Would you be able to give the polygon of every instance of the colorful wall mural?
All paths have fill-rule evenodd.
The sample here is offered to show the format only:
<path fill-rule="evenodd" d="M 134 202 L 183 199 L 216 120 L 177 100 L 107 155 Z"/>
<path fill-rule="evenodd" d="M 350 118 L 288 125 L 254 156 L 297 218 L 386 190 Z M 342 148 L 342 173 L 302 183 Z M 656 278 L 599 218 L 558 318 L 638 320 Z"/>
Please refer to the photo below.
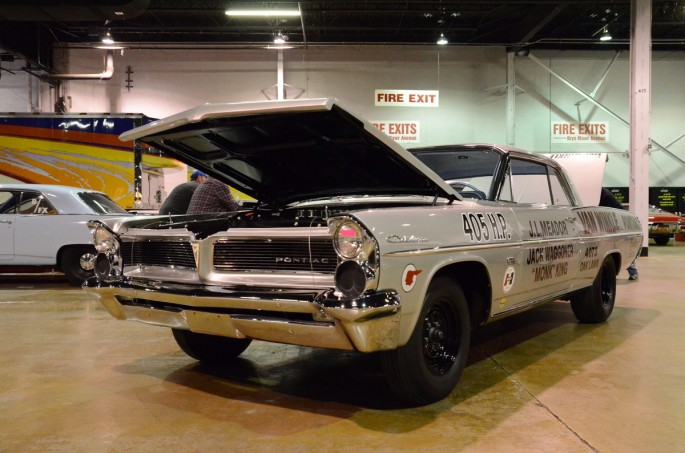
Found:
<path fill-rule="evenodd" d="M 125 209 L 146 208 L 136 203 L 136 189 L 140 190 L 140 184 L 136 184 L 136 175 L 140 179 L 141 172 L 158 172 L 162 169 L 183 166 L 178 161 L 144 150 L 136 154 L 133 142 L 121 142 L 118 137 L 120 133 L 152 120 L 142 115 L 56 115 L 52 114 L 20 115 L 0 115 L 0 173 L 4 180 L 14 180 L 18 182 L 67 185 L 103 191 Z"/>

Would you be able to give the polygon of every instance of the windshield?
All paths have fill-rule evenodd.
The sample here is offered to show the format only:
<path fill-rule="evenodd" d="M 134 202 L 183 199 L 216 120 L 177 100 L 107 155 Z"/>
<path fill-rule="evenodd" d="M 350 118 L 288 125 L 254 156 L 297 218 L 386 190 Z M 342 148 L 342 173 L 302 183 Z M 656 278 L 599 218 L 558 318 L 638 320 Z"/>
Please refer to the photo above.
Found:
<path fill-rule="evenodd" d="M 493 178 L 501 157 L 499 153 L 490 148 L 454 147 L 440 147 L 410 150 L 415 156 L 434 171 L 464 197 L 469 198 L 488 198 Z"/>
<path fill-rule="evenodd" d="M 100 193 L 83 192 L 78 194 L 81 199 L 97 214 L 128 214 L 128 212 L 115 203 L 115 202 L 105 195 Z"/>

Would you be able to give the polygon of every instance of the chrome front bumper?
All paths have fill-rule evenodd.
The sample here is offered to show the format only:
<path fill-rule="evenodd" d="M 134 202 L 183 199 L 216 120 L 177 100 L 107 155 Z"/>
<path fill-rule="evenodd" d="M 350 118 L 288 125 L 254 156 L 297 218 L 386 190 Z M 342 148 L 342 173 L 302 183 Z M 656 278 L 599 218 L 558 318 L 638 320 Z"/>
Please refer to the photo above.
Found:
<path fill-rule="evenodd" d="M 680 225 L 677 223 L 656 223 L 648 225 L 648 231 L 650 236 L 657 235 L 672 235 L 678 233 L 680 229 Z"/>
<path fill-rule="evenodd" d="M 107 283 L 91 278 L 84 285 L 84 289 L 96 295 L 110 314 L 117 319 L 137 321 L 150 324 L 233 338 L 250 338 L 264 341 L 368 352 L 398 348 L 400 307 L 400 296 L 394 292 L 372 292 L 354 300 L 346 300 L 335 297 L 331 291 L 320 294 L 305 291 L 245 290 L 239 291 L 222 287 L 168 284 L 139 281 Z"/>

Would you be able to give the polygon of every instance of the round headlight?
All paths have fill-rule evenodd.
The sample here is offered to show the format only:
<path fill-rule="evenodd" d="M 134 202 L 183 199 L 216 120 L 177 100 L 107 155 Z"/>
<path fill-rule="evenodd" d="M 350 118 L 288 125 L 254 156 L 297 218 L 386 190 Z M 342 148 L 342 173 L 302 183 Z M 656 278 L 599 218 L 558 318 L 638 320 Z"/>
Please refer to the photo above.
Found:
<path fill-rule="evenodd" d="M 110 258 L 106 255 L 101 253 L 95 258 L 94 267 L 94 271 L 96 276 L 101 280 L 106 280 L 110 276 L 111 268 Z"/>
<path fill-rule="evenodd" d="M 334 237 L 334 245 L 337 252 L 340 256 L 346 259 L 352 259 L 358 256 L 362 249 L 364 239 L 363 232 L 360 226 L 351 221 L 343 221 L 337 228 Z"/>
<path fill-rule="evenodd" d="M 114 234 L 104 227 L 100 225 L 96 227 L 93 234 L 94 240 L 94 246 L 97 251 L 101 253 L 114 253 L 117 249 L 118 243 Z"/>
<path fill-rule="evenodd" d="M 364 270 L 360 264 L 355 261 L 347 261 L 338 266 L 335 275 L 335 281 L 336 287 L 345 297 L 352 298 L 358 298 L 364 291 L 367 280 Z"/>

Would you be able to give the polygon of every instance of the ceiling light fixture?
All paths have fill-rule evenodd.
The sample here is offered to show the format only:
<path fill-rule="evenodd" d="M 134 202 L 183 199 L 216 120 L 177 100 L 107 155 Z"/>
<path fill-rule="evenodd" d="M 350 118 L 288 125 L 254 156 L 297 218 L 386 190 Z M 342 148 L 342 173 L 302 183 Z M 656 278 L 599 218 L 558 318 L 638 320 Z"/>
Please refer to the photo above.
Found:
<path fill-rule="evenodd" d="M 108 30 L 102 35 L 101 40 L 101 42 L 104 44 L 109 45 L 114 44 L 115 41 L 114 40 L 109 30 Z"/>
<path fill-rule="evenodd" d="M 448 44 L 449 41 L 447 39 L 444 35 L 445 34 L 441 33 L 439 39 L 438 37 L 437 44 L 440 45 L 444 45 Z"/>
<path fill-rule="evenodd" d="M 296 17 L 300 16 L 300 10 L 270 10 L 264 9 L 262 10 L 226 10 L 225 13 L 228 16 L 251 17 Z"/>
<path fill-rule="evenodd" d="M 599 39 L 601 40 L 599 41 L 608 41 L 612 40 L 612 37 L 608 30 L 607 26 L 605 26 Z"/>

